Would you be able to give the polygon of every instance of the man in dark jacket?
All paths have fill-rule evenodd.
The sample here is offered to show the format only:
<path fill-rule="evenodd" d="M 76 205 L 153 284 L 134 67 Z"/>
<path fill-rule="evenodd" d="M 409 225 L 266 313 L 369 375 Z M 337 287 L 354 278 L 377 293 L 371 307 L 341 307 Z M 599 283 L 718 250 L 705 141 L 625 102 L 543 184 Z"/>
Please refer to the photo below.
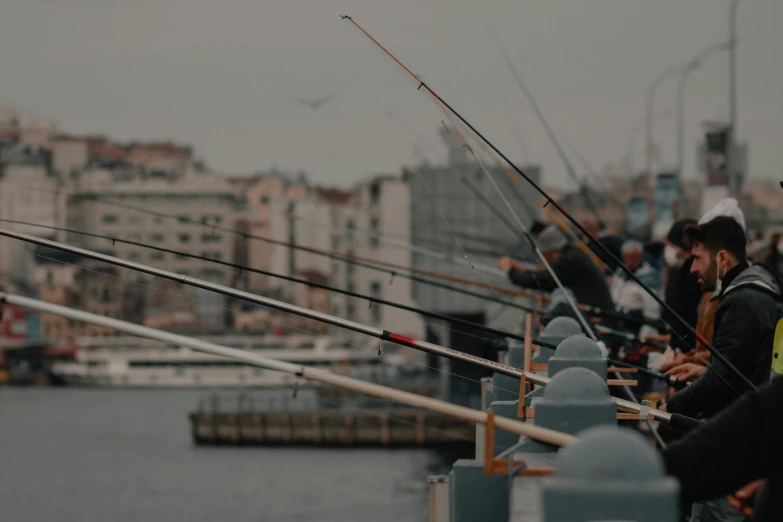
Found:
<path fill-rule="evenodd" d="M 766 383 L 770 378 L 774 334 L 777 323 L 783 316 L 783 297 L 778 279 L 763 265 L 749 266 L 746 260 L 746 240 L 744 231 L 733 217 L 720 216 L 700 226 L 688 226 L 685 231 L 691 245 L 693 260 L 692 271 L 697 274 L 703 289 L 714 291 L 713 299 L 721 300 L 715 315 L 713 346 L 747 378 L 756 385 Z M 710 367 L 705 367 L 704 374 L 690 386 L 673 395 L 665 406 L 667 411 L 694 417 L 700 414 L 708 418 L 713 416 L 728 406 L 747 390 L 747 385 L 717 358 L 713 356 Z"/>
<path fill-rule="evenodd" d="M 776 378 L 766 385 L 746 395 L 720 414 L 683 438 L 669 445 L 663 453 L 664 462 L 668 473 L 679 479 L 681 487 L 681 499 L 684 506 L 696 501 L 702 501 L 731 494 L 743 488 L 737 497 L 749 497 L 747 493 L 757 490 L 760 479 L 767 479 L 755 500 L 753 520 L 760 522 L 783 521 L 783 454 L 780 450 L 783 446 L 783 379 Z M 735 498 L 729 501 L 736 508 L 744 498 Z M 743 508 L 743 514 L 748 515 L 748 508 Z"/>
<path fill-rule="evenodd" d="M 614 306 L 606 279 L 600 270 L 588 255 L 570 243 L 568 239 L 557 227 L 550 225 L 542 231 L 537 241 L 537 245 L 564 286 L 571 290 L 579 303 L 612 311 Z M 499 267 L 507 272 L 511 282 L 520 287 L 549 292 L 557 288 L 557 284 L 546 268 L 535 271 L 524 270 L 521 264 L 509 257 L 505 257 L 500 260 Z"/>
<path fill-rule="evenodd" d="M 664 252 L 664 260 L 666 268 L 665 276 L 664 299 L 669 306 L 693 328 L 697 326 L 699 304 L 703 291 L 695 274 L 691 272 L 693 259 L 690 255 L 690 250 L 686 244 L 684 230 L 686 226 L 698 224 L 695 219 L 682 219 L 673 224 L 666 237 L 666 246 Z M 662 319 L 671 326 L 672 332 L 670 346 L 674 349 L 679 349 L 686 354 L 696 343 L 694 336 L 668 311 L 664 309 Z"/>

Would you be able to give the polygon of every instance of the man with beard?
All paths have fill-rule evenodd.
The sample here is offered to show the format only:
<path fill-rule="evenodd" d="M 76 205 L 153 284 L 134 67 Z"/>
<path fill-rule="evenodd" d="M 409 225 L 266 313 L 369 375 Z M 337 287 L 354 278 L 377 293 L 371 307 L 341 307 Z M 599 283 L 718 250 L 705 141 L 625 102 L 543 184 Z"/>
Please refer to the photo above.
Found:
<path fill-rule="evenodd" d="M 746 238 L 743 228 L 733 217 L 721 216 L 698 226 L 686 226 L 685 233 L 692 248 L 693 263 L 691 270 L 698 275 L 699 282 L 705 291 L 713 291 L 713 299 L 719 300 L 714 323 L 713 347 L 754 384 L 761 385 L 769 381 L 771 372 L 773 343 L 776 325 L 783 316 L 783 299 L 780 282 L 764 265 L 749 266 L 746 259 Z M 709 366 L 700 367 L 700 377 L 691 385 L 672 396 L 662 409 L 673 413 L 710 418 L 726 408 L 748 390 L 747 385 L 718 358 L 713 357 Z M 739 521 L 744 517 L 730 509 L 724 498 L 712 501 L 694 504 L 692 521 Z"/>

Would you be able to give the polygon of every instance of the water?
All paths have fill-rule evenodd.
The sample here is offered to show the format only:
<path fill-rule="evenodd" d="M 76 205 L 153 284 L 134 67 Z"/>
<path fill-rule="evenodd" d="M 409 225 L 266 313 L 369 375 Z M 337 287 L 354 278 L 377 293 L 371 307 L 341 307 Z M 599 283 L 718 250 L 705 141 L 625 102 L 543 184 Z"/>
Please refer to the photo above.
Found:
<path fill-rule="evenodd" d="M 335 521 L 344 522 L 426 521 L 428 509 L 426 475 L 444 472 L 448 465 L 436 454 L 427 450 L 210 448 L 193 446 L 186 416 L 202 393 L 195 391 L 84 390 L 65 388 L 13 389 L 0 389 L 0 519 L 4 522 L 56 520 L 87 522 L 120 522 L 143 521 L 189 522 Z"/>

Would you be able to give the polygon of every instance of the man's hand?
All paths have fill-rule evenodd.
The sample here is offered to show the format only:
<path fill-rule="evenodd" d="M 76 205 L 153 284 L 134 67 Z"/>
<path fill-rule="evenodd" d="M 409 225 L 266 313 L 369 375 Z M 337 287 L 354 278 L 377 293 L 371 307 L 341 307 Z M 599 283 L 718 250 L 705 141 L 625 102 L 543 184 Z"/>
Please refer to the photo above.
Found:
<path fill-rule="evenodd" d="M 664 372 L 676 366 L 682 365 L 684 361 L 684 355 L 679 348 L 675 349 L 675 354 L 674 358 L 662 364 L 658 371 Z"/>
<path fill-rule="evenodd" d="M 735 494 L 728 497 L 729 504 L 735 509 L 745 516 L 749 517 L 753 516 L 753 508 L 747 505 L 748 501 L 754 496 L 764 480 L 758 480 L 747 485 L 736 492 Z"/>
<path fill-rule="evenodd" d="M 676 376 L 679 381 L 690 381 L 702 376 L 706 373 L 707 367 L 692 363 L 685 363 L 670 369 L 666 373 L 666 375 L 671 375 Z"/>
<path fill-rule="evenodd" d="M 504 271 L 508 271 L 513 268 L 520 270 L 522 267 L 520 263 L 509 256 L 504 256 L 499 261 L 499 268 Z"/>

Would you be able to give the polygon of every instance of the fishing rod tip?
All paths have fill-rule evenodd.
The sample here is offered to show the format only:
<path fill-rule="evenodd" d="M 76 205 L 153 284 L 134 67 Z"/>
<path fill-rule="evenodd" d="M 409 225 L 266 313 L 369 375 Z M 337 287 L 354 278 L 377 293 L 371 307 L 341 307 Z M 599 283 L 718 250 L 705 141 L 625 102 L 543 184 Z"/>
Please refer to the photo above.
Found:
<path fill-rule="evenodd" d="M 352 17 L 348 15 L 340 15 L 340 19 L 342 20 L 349 19 L 347 20 L 352 20 Z"/>

